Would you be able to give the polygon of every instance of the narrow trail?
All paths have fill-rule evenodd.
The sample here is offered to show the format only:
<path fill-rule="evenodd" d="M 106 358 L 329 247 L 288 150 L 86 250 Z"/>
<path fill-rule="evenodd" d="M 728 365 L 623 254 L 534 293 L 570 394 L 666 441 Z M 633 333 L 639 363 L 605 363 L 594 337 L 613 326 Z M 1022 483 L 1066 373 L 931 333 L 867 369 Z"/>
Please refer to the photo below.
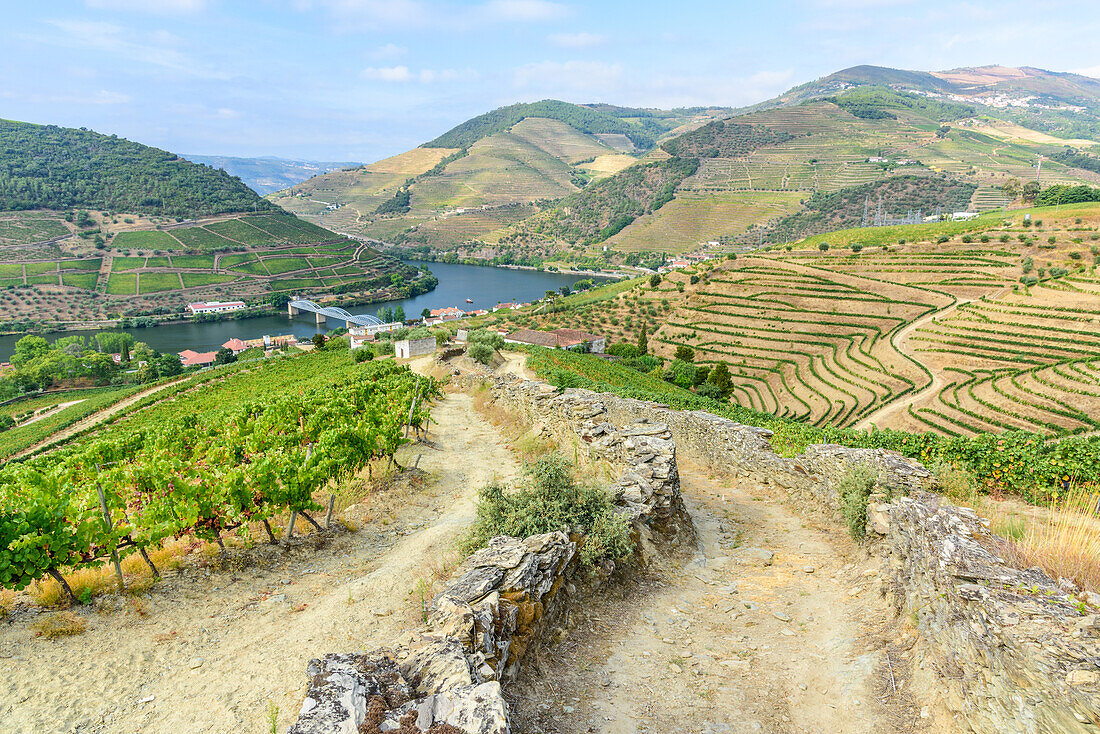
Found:
<path fill-rule="evenodd" d="M 9 459 L 17 459 L 37 452 L 49 445 L 65 440 L 104 421 L 129 407 L 145 397 L 167 388 L 190 377 L 186 376 L 179 379 L 140 391 L 84 418 L 65 429 L 52 434 L 42 441 L 12 455 Z"/>
<path fill-rule="evenodd" d="M 307 535 L 293 547 L 260 545 L 238 563 L 187 565 L 144 595 L 102 597 L 95 611 L 81 610 L 89 626 L 84 635 L 52 641 L 35 640 L 29 626 L 37 615 L 22 612 L 0 627 L 0 660 L 6 671 L 0 683 L 0 719 L 4 732 L 58 731 L 165 734 L 269 731 L 266 719 L 270 705 L 278 706 L 278 731 L 284 731 L 296 718 L 303 699 L 307 661 L 328 652 L 353 651 L 386 646 L 421 623 L 417 582 L 446 572 L 454 541 L 474 518 L 477 489 L 495 478 L 511 479 L 520 470 L 498 431 L 475 412 L 470 395 L 452 393 L 436 404 L 427 442 L 402 447 L 397 460 L 425 471 L 423 485 L 402 483 L 375 491 L 342 512 L 358 529 L 326 538 Z"/>
<path fill-rule="evenodd" d="M 537 732 L 631 734 L 642 732 L 720 734 L 756 732 L 830 734 L 865 732 L 896 734 L 939 731 L 903 689 L 891 689 L 884 666 L 885 648 L 900 632 L 891 628 L 892 615 L 878 594 L 879 568 L 834 528 L 822 529 L 807 523 L 759 489 L 716 479 L 680 460 L 682 491 L 700 536 L 700 546 L 692 559 L 653 574 L 578 612 L 565 639 L 540 662 L 541 673 L 523 683 L 512 697 L 518 734 Z M 895 684 L 904 683 L 904 670 L 896 656 L 893 660 Z"/>
<path fill-rule="evenodd" d="M 945 384 L 939 371 L 930 370 L 932 375 L 931 382 L 920 390 L 906 395 L 883 406 L 854 425 L 854 429 L 861 430 L 869 429 L 873 426 L 880 426 L 888 419 L 928 396 L 937 393 Z M 892 340 L 895 348 L 902 355 L 920 364 L 925 364 L 920 360 L 909 349 L 909 339 L 916 330 L 931 322 L 951 315 L 961 306 L 971 302 L 969 300 L 960 300 L 951 305 L 917 319 L 899 331 Z"/>
<path fill-rule="evenodd" d="M 47 410 L 19 424 L 19 427 L 30 425 L 49 417 L 58 412 L 74 405 L 84 402 L 84 399 L 65 402 L 52 406 Z"/>

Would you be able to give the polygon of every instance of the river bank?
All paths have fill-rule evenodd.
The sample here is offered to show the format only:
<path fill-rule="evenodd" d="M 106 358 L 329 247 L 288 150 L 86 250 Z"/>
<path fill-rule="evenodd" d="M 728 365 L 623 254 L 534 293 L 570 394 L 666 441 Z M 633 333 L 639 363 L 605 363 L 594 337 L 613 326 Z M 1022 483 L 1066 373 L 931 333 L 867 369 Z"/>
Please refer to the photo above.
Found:
<path fill-rule="evenodd" d="M 430 269 L 439 282 L 433 290 L 410 297 L 377 301 L 370 303 L 371 308 L 347 309 L 354 314 L 372 313 L 379 308 L 402 308 L 409 319 L 419 317 L 423 310 L 454 306 L 464 310 L 490 309 L 499 302 L 527 302 L 542 298 L 547 290 L 557 291 L 564 285 L 572 286 L 579 277 L 573 274 L 409 260 L 410 265 Z M 154 327 L 120 328 L 118 321 L 85 329 L 74 326 L 65 330 L 32 331 L 52 341 L 62 336 L 80 335 L 89 337 L 104 329 L 125 331 L 157 351 L 173 353 L 189 349 L 201 352 L 215 350 L 232 338 L 247 340 L 270 336 L 291 335 L 306 341 L 315 334 L 346 325 L 341 320 L 329 319 L 319 326 L 313 313 L 305 313 L 291 318 L 283 309 L 252 317 L 203 322 L 175 319 L 159 323 Z M 0 335 L 0 361 L 7 361 L 14 352 L 14 344 L 28 332 Z"/>

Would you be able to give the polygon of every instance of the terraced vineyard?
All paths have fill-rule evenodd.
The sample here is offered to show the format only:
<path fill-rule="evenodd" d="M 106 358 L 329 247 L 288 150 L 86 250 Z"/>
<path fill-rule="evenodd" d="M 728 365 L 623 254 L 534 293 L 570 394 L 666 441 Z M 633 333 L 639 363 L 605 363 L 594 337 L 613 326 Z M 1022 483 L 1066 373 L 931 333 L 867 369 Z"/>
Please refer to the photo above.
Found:
<path fill-rule="evenodd" d="M 734 378 L 734 404 L 821 427 L 893 428 L 950 435 L 971 435 L 1015 429 L 1050 434 L 1094 432 L 1100 428 L 1100 283 L 1095 268 L 1100 259 L 1100 204 L 1030 210 L 1034 227 L 1024 227 L 1021 212 L 1010 212 L 1010 225 L 992 214 L 967 223 L 967 231 L 951 223 L 851 230 L 669 273 L 655 290 L 648 284 L 605 297 L 586 294 L 550 313 L 511 316 L 516 325 L 584 328 L 616 341 L 634 342 L 640 326 L 648 328 L 650 350 L 670 360 L 678 346 L 692 347 L 696 364 L 727 363 Z M 856 242 L 881 235 L 886 228 L 893 232 L 892 244 L 839 246 L 836 241 Z"/>
<path fill-rule="evenodd" d="M 112 312 L 123 316 L 178 312 L 187 302 L 222 299 L 259 300 L 272 293 L 317 289 L 340 293 L 387 290 L 393 286 L 391 276 L 399 272 L 406 282 L 416 277 L 416 271 L 359 243 L 289 215 L 279 214 L 210 218 L 199 222 L 178 223 L 171 219 L 94 213 L 91 222 L 76 228 L 55 211 L 6 214 L 0 221 L 0 235 L 7 235 L 13 243 L 0 245 L 0 287 L 6 294 L 0 301 L 0 321 L 23 327 L 30 321 L 46 324 L 108 318 Z M 52 237 L 62 233 L 54 242 L 26 242 L 27 238 Z"/>

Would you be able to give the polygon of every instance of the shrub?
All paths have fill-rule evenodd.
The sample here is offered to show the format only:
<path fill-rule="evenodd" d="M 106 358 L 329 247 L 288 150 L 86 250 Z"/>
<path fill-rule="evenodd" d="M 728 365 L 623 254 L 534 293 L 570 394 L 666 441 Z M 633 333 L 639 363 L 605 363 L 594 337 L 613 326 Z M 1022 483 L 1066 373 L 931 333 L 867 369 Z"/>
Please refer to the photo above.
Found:
<path fill-rule="evenodd" d="M 352 351 L 353 360 L 357 363 L 373 360 L 374 354 L 370 348 L 360 348 Z"/>
<path fill-rule="evenodd" d="M 696 393 L 703 397 L 718 401 L 722 401 L 722 389 L 713 383 L 705 382 L 696 388 Z"/>
<path fill-rule="evenodd" d="M 492 537 L 502 535 L 524 538 L 533 535 L 561 530 L 569 532 L 580 527 L 587 536 L 578 554 L 583 567 L 591 568 L 595 562 L 603 558 L 619 561 L 634 552 L 627 520 L 616 510 L 612 495 L 604 488 L 576 481 L 573 465 L 559 453 L 552 453 L 541 457 L 525 467 L 523 482 L 517 490 L 509 491 L 503 484 L 493 482 L 480 489 L 476 520 L 462 544 L 465 552 L 485 546 Z"/>
<path fill-rule="evenodd" d="M 823 243 L 819 243 L 818 248 L 820 251 L 825 252 L 829 250 L 829 244 L 827 243 L 821 242 Z"/>
<path fill-rule="evenodd" d="M 685 345 L 678 345 L 675 350 L 674 359 L 686 362 L 693 362 L 695 356 L 695 352 L 692 348 Z"/>
<path fill-rule="evenodd" d="M 641 356 L 642 354 L 639 348 L 633 344 L 623 342 L 610 345 L 606 350 L 607 355 L 621 357 L 625 359 L 635 359 Z"/>
<path fill-rule="evenodd" d="M 977 479 L 972 472 L 954 465 L 945 463 L 939 463 L 931 467 L 940 492 L 956 503 L 962 502 L 964 503 L 973 502 L 979 492 Z"/>
<path fill-rule="evenodd" d="M 841 503 L 841 513 L 851 537 L 857 540 L 862 539 L 866 534 L 869 499 L 875 485 L 877 475 L 874 469 L 865 465 L 855 466 L 838 481 L 837 488 Z"/>
<path fill-rule="evenodd" d="M 850 247 L 853 253 L 857 253 L 861 252 L 863 248 L 863 244 L 854 243 Z"/>
<path fill-rule="evenodd" d="M 657 288 L 662 281 L 661 275 L 655 273 L 649 278 L 649 283 L 652 288 Z"/>

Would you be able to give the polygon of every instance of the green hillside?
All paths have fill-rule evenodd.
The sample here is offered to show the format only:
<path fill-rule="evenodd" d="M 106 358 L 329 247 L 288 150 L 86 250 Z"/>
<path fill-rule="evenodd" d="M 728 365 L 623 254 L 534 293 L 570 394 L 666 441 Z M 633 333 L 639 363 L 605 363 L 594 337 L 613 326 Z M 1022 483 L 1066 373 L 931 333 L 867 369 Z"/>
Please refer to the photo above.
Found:
<path fill-rule="evenodd" d="M 202 216 L 245 211 L 278 211 L 277 207 L 260 197 L 237 178 L 219 170 L 189 162 L 174 154 L 127 140 L 86 130 L 0 120 L 0 210 L 91 208 L 172 216 Z"/>

